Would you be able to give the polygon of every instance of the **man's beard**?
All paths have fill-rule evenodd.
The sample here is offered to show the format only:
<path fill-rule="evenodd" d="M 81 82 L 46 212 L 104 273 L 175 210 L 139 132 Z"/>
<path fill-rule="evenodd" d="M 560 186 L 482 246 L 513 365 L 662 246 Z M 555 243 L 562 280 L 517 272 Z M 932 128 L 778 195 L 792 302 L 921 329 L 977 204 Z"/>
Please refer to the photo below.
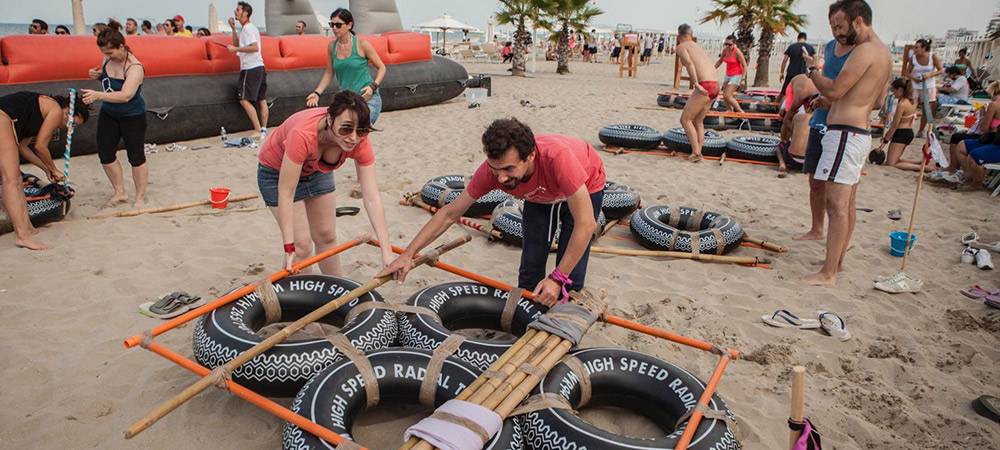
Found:
<path fill-rule="evenodd" d="M 852 24 L 849 24 L 849 29 L 847 35 L 839 35 L 835 38 L 843 45 L 852 46 L 856 45 L 857 41 L 857 33 L 855 29 Z"/>

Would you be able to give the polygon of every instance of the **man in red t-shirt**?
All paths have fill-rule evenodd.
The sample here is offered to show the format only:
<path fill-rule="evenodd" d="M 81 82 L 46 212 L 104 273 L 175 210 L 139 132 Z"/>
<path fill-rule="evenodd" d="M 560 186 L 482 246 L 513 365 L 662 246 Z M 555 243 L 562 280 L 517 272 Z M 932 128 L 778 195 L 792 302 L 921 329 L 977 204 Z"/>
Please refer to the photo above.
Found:
<path fill-rule="evenodd" d="M 486 159 L 457 199 L 441 208 L 420 231 L 400 256 L 383 271 L 382 275 L 394 273 L 401 281 L 412 267 L 413 256 L 440 236 L 480 197 L 494 189 L 500 189 L 524 200 L 523 219 L 523 240 L 518 286 L 536 293 L 535 301 L 551 306 L 563 296 L 564 290 L 581 290 L 584 284 L 590 242 L 597 228 L 596 218 L 600 210 L 606 177 L 603 163 L 594 148 L 585 141 L 562 135 L 552 134 L 535 136 L 527 125 L 511 118 L 495 120 L 485 131 L 482 138 Z M 545 277 L 545 267 L 555 231 L 560 228 L 556 267 L 549 276 Z"/>

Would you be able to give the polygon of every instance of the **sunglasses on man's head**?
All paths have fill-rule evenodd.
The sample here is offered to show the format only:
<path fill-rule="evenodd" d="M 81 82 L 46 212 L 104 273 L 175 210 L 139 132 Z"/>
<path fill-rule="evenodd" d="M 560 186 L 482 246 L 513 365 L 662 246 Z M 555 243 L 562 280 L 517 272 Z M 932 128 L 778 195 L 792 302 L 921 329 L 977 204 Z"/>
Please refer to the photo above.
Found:
<path fill-rule="evenodd" d="M 331 21 L 329 23 L 332 28 L 338 29 L 347 24 L 344 22 L 335 22 Z"/>

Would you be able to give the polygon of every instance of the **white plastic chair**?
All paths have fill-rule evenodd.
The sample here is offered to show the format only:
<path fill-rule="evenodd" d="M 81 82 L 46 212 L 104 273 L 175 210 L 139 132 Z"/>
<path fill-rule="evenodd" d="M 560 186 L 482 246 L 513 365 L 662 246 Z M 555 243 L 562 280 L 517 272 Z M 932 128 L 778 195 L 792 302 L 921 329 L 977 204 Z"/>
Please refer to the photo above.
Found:
<path fill-rule="evenodd" d="M 984 164 L 983 166 L 987 171 L 987 178 L 986 187 L 993 190 L 991 196 L 994 197 L 1000 195 L 1000 164 L 996 163 Z"/>

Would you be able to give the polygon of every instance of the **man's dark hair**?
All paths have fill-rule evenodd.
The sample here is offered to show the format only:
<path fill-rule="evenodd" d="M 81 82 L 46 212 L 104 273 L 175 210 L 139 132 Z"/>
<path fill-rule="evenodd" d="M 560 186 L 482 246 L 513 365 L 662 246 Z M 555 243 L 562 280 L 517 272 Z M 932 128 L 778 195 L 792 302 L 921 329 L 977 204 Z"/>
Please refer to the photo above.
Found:
<path fill-rule="evenodd" d="M 687 35 L 691 34 L 692 30 L 691 26 L 685 23 L 681 24 L 678 28 L 678 35 L 680 36 Z"/>
<path fill-rule="evenodd" d="M 151 22 L 148 20 L 143 20 L 141 25 L 141 29 L 146 30 L 152 30 L 153 26 Z"/>
<path fill-rule="evenodd" d="M 521 160 L 525 160 L 536 150 L 534 134 L 529 127 L 515 118 L 498 119 L 491 123 L 484 132 L 482 139 L 484 151 L 489 159 L 500 159 L 512 146 L 516 149 Z"/>
<path fill-rule="evenodd" d="M 135 23 L 138 27 L 138 22 L 133 18 L 127 18 L 126 21 L 126 23 L 131 22 Z"/>
<path fill-rule="evenodd" d="M 968 49 L 966 48 L 961 48 L 958 52 L 959 55 L 966 55 L 968 51 Z"/>
<path fill-rule="evenodd" d="M 248 17 L 252 16 L 253 11 L 253 7 L 248 3 L 244 1 L 241 1 L 237 3 L 237 8 L 242 8 L 245 13 L 246 11 L 246 13 Z"/>
<path fill-rule="evenodd" d="M 59 34 L 60 29 L 61 30 L 65 32 L 67 34 L 71 34 L 69 28 L 64 25 L 57 25 L 55 29 L 56 34 Z"/>
<path fill-rule="evenodd" d="M 77 95 L 74 104 L 74 114 L 80 116 L 84 122 L 88 121 L 90 116 L 90 110 L 88 105 L 83 100 L 82 95 Z M 68 95 L 54 95 L 50 97 L 56 101 L 60 108 L 68 108 L 70 103 Z M 81 125 L 80 123 L 75 125 Z"/>
<path fill-rule="evenodd" d="M 920 46 L 926 50 L 930 50 L 931 48 L 932 40 L 923 38 L 916 40 L 916 45 Z"/>
<path fill-rule="evenodd" d="M 211 33 L 209 29 L 204 27 L 202 27 L 197 30 L 197 35 L 206 37 L 211 36 Z"/>
<path fill-rule="evenodd" d="M 302 24 L 303 28 L 305 29 L 307 26 L 306 22 L 302 21 L 303 20 L 299 20 L 295 23 L 300 24 Z"/>
<path fill-rule="evenodd" d="M 45 30 L 46 32 L 49 28 L 49 25 L 44 20 L 40 19 L 33 19 L 31 24 L 35 24 L 38 25 L 41 30 Z"/>
<path fill-rule="evenodd" d="M 962 71 L 959 67 L 958 67 L 954 65 L 950 66 L 945 69 L 945 73 L 948 75 L 959 75 L 963 72 Z"/>
<path fill-rule="evenodd" d="M 346 89 L 337 93 L 334 97 L 328 109 L 328 113 L 331 121 L 348 109 L 353 110 L 357 116 L 357 120 L 356 129 L 371 129 L 370 110 L 366 100 L 358 93 Z"/>
<path fill-rule="evenodd" d="M 839 0 L 829 6 L 829 10 L 828 17 L 832 17 L 837 11 L 843 11 L 847 17 L 849 22 L 860 16 L 866 25 L 871 26 L 872 22 L 872 9 L 865 0 Z"/>
<path fill-rule="evenodd" d="M 803 40 L 807 39 L 807 33 L 803 32 L 799 32 L 801 33 L 798 33 L 797 38 L 799 40 Z"/>

